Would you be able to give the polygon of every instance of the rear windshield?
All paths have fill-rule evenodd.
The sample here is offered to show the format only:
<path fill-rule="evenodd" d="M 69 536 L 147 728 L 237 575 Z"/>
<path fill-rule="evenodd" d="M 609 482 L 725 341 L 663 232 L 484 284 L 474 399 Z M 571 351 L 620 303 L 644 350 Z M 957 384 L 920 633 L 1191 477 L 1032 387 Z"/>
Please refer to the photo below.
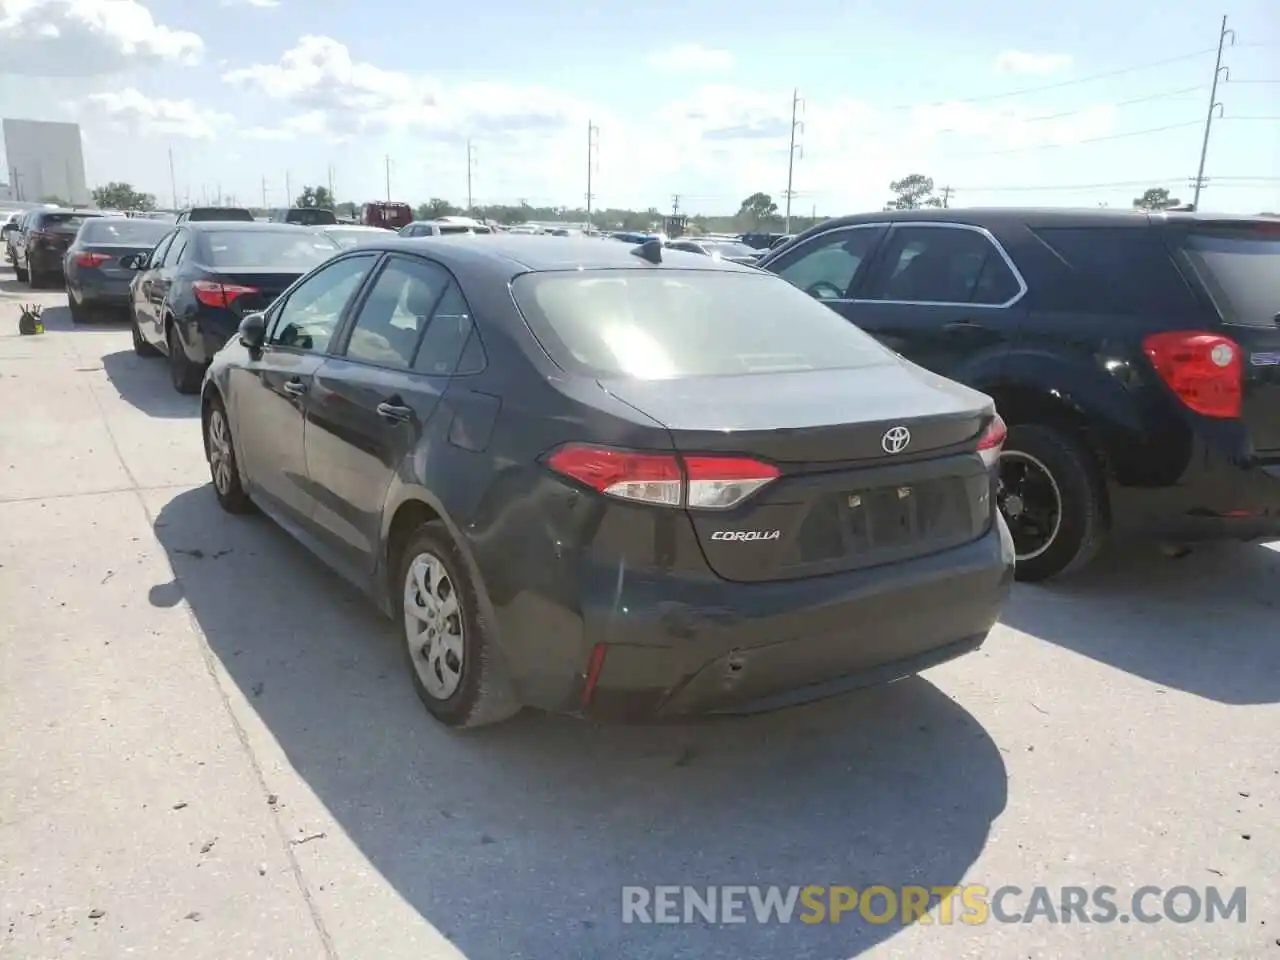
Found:
<path fill-rule="evenodd" d="M 1183 236 L 1181 246 L 1184 257 L 1210 294 L 1226 323 L 1242 325 L 1273 327 L 1280 323 L 1280 224 L 1268 225 L 1266 231 L 1261 227 L 1218 229 L 1189 232 Z"/>
<path fill-rule="evenodd" d="M 189 221 L 253 221 L 254 219 L 250 211 L 244 209 L 230 208 L 195 208 L 190 211 L 188 217 Z"/>
<path fill-rule="evenodd" d="M 244 268 L 271 268 L 306 271 L 326 260 L 342 248 L 324 235 L 298 229 L 282 228 L 278 230 L 247 231 L 221 230 L 200 234 L 199 260 L 209 266 L 221 269 Z"/>
<path fill-rule="evenodd" d="M 87 220 L 94 219 L 98 216 L 92 213 L 74 212 L 76 213 L 47 213 L 40 215 L 40 222 L 43 227 L 57 228 L 78 227 Z"/>
<path fill-rule="evenodd" d="M 90 219 L 81 230 L 80 237 L 82 241 L 90 243 L 117 244 L 131 244 L 153 246 L 171 229 L 171 225 L 163 222 L 140 219 L 98 219 Z"/>
<path fill-rule="evenodd" d="M 889 362 L 890 354 L 873 339 L 789 283 L 773 275 L 722 271 L 625 269 L 525 274 L 512 283 L 513 296 L 533 331 L 553 360 L 565 369 L 600 378 L 656 379 L 867 367 Z"/>
<path fill-rule="evenodd" d="M 285 218 L 288 222 L 314 226 L 333 224 L 337 222 L 335 214 L 329 209 L 301 208 L 288 211 Z"/>

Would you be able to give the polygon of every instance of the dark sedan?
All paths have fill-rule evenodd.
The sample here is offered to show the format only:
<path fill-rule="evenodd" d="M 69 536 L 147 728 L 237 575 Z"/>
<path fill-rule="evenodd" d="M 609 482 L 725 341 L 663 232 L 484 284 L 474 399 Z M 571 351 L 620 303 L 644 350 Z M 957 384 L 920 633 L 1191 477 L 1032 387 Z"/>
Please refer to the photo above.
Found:
<path fill-rule="evenodd" d="M 15 237 L 15 274 L 18 280 L 28 282 L 33 289 L 49 285 L 62 279 L 64 255 L 86 220 L 100 216 L 95 212 L 52 209 L 43 209 L 31 213 Z"/>
<path fill-rule="evenodd" d="M 238 336 L 214 358 L 202 390 L 204 440 L 218 501 L 233 513 L 257 504 L 401 623 L 412 681 L 431 714 L 450 726 L 504 719 L 522 706 L 624 717 L 760 710 L 903 677 L 979 647 L 996 619 L 1013 577 L 1013 545 L 994 505 L 991 471 L 1005 430 L 988 397 L 907 363 L 778 277 L 704 256 L 584 240 L 505 235 L 483 245 L 452 238 L 389 241 L 346 251 L 298 282 L 264 313 L 245 317 Z"/>
<path fill-rule="evenodd" d="M 205 369 L 212 357 L 234 333 L 245 314 L 265 309 L 289 285 L 342 248 L 319 230 L 287 224 L 226 221 L 188 221 L 172 227 L 149 254 L 135 254 L 121 259 L 120 264 L 134 273 L 130 289 L 130 314 L 135 352 L 141 355 L 167 355 L 174 387 L 181 393 L 197 393 Z"/>
<path fill-rule="evenodd" d="M 96 217 L 85 220 L 64 257 L 64 271 L 68 296 L 68 304 L 73 322 L 80 323 L 89 319 L 94 310 L 100 308 L 127 310 L 130 304 L 130 288 L 135 272 L 121 263 L 122 259 L 137 254 L 148 254 L 173 227 L 169 223 L 121 216 L 117 217 Z"/>

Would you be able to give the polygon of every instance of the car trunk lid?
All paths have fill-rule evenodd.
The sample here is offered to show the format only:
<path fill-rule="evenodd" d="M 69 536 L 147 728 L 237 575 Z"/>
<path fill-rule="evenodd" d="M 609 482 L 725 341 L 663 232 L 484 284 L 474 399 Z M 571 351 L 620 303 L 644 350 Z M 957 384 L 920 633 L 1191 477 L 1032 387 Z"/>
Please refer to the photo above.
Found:
<path fill-rule="evenodd" d="M 603 381 L 602 388 L 665 426 L 691 472 L 700 455 L 757 459 L 776 466 L 779 476 L 741 505 L 727 510 L 687 510 L 709 565 L 723 579 L 745 582 L 791 579 L 898 561 L 951 548 L 981 536 L 991 522 L 990 475 L 976 451 L 978 438 L 994 413 L 990 398 L 904 362 L 896 361 L 852 371 L 831 370 L 648 381 Z"/>

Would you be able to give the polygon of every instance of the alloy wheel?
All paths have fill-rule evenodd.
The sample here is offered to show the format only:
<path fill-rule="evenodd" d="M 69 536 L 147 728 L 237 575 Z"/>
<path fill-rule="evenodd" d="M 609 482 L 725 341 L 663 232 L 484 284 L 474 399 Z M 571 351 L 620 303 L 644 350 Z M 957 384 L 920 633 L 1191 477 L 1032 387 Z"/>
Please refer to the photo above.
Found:
<path fill-rule="evenodd" d="M 218 492 L 225 496 L 231 493 L 234 462 L 229 429 L 223 411 L 216 407 L 209 414 L 209 434 L 208 455 L 213 481 Z"/>
<path fill-rule="evenodd" d="M 1055 542 L 1062 525 L 1062 495 L 1056 479 L 1042 461 L 1022 451 L 1005 450 L 1000 455 L 997 504 L 1013 537 L 1017 561 L 1031 560 L 1045 553 Z"/>
<path fill-rule="evenodd" d="M 427 693 L 436 700 L 446 700 L 456 692 L 462 681 L 465 644 L 464 627 L 458 592 L 452 579 L 442 560 L 433 554 L 424 552 L 415 556 L 408 566 L 405 579 L 403 604 L 405 637 L 416 672 Z"/>

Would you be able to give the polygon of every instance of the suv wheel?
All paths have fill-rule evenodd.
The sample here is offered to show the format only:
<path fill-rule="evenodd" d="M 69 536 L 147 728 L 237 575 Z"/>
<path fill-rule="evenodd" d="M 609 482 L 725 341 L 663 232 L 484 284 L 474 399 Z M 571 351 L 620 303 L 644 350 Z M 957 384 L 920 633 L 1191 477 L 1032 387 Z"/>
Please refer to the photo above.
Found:
<path fill-rule="evenodd" d="M 1016 578 L 1024 582 L 1039 582 L 1080 570 L 1093 559 L 1106 536 L 1107 526 L 1104 483 L 1094 458 L 1076 439 L 1052 427 L 1028 424 L 1011 426 L 1001 455 L 997 502 L 1013 537 L 1017 555 Z"/>
<path fill-rule="evenodd" d="M 488 625 L 483 617 L 467 563 L 441 521 L 426 522 L 412 534 L 400 558 L 395 601 L 401 615 L 403 636 L 414 689 L 427 709 L 438 721 L 452 727 L 470 727 L 495 723 L 514 715 L 520 708 L 501 672 Z"/>

